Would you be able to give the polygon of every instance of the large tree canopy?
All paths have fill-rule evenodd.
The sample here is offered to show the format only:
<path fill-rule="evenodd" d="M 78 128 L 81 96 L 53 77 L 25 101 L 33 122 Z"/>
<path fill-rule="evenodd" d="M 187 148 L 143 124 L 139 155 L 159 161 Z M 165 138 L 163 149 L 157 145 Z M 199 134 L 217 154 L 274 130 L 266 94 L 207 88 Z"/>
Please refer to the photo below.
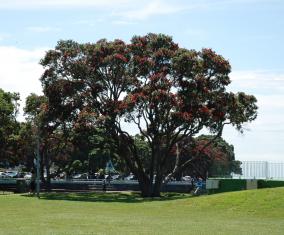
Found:
<path fill-rule="evenodd" d="M 106 135 L 114 140 L 118 151 L 130 169 L 138 178 L 143 196 L 156 196 L 160 194 L 162 182 L 178 173 L 188 165 L 189 161 L 181 163 L 178 156 L 174 168 L 168 171 L 169 158 L 171 151 L 175 145 L 185 138 L 192 138 L 202 130 L 207 128 L 213 136 L 221 136 L 224 126 L 229 124 L 242 131 L 243 123 L 253 121 L 256 117 L 257 106 L 255 97 L 242 92 L 238 93 L 227 92 L 226 88 L 230 83 L 229 74 L 231 70 L 229 62 L 209 48 L 198 51 L 181 48 L 168 36 L 160 34 L 149 34 L 141 37 L 134 36 L 129 44 L 120 40 L 108 41 L 104 39 L 94 43 L 79 44 L 73 41 L 60 41 L 54 49 L 47 52 L 41 63 L 45 67 L 45 71 L 41 79 L 45 94 L 48 98 L 48 107 L 54 118 L 74 126 L 78 125 L 78 120 L 84 119 L 86 125 L 95 125 L 107 130 Z M 137 148 L 133 139 L 121 126 L 123 121 L 129 122 L 136 125 L 138 129 L 148 142 L 151 150 L 151 157 L 150 164 L 145 165 L 137 152 Z"/>

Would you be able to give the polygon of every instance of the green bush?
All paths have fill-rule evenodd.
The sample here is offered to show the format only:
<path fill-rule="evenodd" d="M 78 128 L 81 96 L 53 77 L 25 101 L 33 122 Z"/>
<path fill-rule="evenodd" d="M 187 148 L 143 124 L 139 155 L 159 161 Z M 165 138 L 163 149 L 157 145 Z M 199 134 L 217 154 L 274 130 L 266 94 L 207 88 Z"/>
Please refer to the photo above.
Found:
<path fill-rule="evenodd" d="M 235 191 L 246 190 L 246 181 L 248 180 L 242 179 L 219 179 L 219 188 L 217 189 L 212 189 L 208 190 L 209 195 L 210 194 L 226 192 Z M 267 188 L 284 187 L 284 181 L 270 180 L 257 180 L 257 188 Z"/>
<path fill-rule="evenodd" d="M 246 180 L 242 179 L 220 179 L 219 182 L 219 188 L 217 189 L 213 189 L 209 190 L 209 194 L 216 193 L 228 192 L 232 191 L 236 191 L 245 190 L 246 188 Z"/>
<path fill-rule="evenodd" d="M 284 181 L 270 180 L 258 180 L 258 188 L 271 188 L 280 187 L 284 187 Z"/>

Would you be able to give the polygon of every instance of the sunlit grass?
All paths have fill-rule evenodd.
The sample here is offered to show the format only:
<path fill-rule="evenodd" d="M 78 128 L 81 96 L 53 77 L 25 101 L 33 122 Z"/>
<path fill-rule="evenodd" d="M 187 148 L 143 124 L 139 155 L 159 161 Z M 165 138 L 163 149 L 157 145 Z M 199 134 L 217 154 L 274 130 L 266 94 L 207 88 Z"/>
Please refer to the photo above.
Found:
<path fill-rule="evenodd" d="M 62 193 L 43 194 L 40 199 L 24 195 L 0 195 L 0 234 L 59 234 L 158 234 L 283 234 L 284 228 L 284 188 L 255 190 L 220 194 L 198 197 L 180 194 L 167 194 L 160 199 L 142 199 L 138 194 L 124 193 L 92 193 L 82 194 L 70 193 L 66 194 Z"/>

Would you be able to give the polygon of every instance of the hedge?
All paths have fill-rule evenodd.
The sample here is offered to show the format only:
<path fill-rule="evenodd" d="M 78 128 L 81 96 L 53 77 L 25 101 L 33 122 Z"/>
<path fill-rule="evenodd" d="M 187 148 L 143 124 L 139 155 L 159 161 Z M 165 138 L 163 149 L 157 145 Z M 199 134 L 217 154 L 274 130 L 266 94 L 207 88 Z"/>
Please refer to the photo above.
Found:
<path fill-rule="evenodd" d="M 271 188 L 280 187 L 284 187 L 284 181 L 270 180 L 258 180 L 257 184 L 258 188 Z"/>
<path fill-rule="evenodd" d="M 216 193 L 228 192 L 232 191 L 236 191 L 245 190 L 246 188 L 246 180 L 244 179 L 220 179 L 219 182 L 219 188 L 217 189 L 213 189 L 209 190 L 209 194 Z"/>

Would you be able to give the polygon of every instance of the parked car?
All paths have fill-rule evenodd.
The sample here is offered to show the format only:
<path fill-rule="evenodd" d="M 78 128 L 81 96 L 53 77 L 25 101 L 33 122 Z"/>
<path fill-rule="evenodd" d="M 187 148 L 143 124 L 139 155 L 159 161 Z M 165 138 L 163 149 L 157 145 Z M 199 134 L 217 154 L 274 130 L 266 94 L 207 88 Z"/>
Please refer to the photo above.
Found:
<path fill-rule="evenodd" d="M 25 172 L 19 172 L 17 175 L 18 178 L 24 178 L 26 174 Z"/>
<path fill-rule="evenodd" d="M 71 178 L 76 179 L 88 179 L 88 174 L 86 173 L 82 173 L 84 174 L 77 174 L 73 175 L 73 177 Z"/>
<path fill-rule="evenodd" d="M 18 172 L 16 171 L 6 171 L 5 174 L 9 177 L 13 178 L 17 178 L 18 176 Z"/>
<path fill-rule="evenodd" d="M 0 178 L 6 178 L 6 173 L 4 172 L 0 172 Z"/>
<path fill-rule="evenodd" d="M 111 176 L 113 180 L 117 180 L 121 178 L 122 177 L 118 174 L 113 175 Z"/>
<path fill-rule="evenodd" d="M 136 180 L 138 179 L 134 176 L 136 175 L 131 174 L 124 179 L 126 180 Z"/>
<path fill-rule="evenodd" d="M 27 179 L 31 179 L 32 175 L 32 174 L 28 172 L 29 173 L 25 173 L 24 178 Z"/>

